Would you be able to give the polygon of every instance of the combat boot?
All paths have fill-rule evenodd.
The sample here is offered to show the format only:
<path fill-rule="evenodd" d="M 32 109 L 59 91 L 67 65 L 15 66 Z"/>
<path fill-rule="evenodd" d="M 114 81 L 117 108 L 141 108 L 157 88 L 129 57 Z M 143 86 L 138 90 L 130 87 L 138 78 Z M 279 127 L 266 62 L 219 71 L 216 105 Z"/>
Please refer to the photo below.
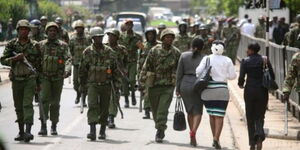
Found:
<path fill-rule="evenodd" d="M 129 108 L 129 101 L 128 96 L 125 96 L 125 103 L 124 107 L 127 108 Z"/>
<path fill-rule="evenodd" d="M 58 135 L 57 130 L 57 123 L 52 123 L 51 128 L 51 132 L 50 130 L 51 134 L 52 135 Z"/>
<path fill-rule="evenodd" d="M 101 126 L 98 139 L 102 139 L 102 140 L 106 139 L 106 132 L 105 134 L 106 129 L 106 125 L 101 125 Z"/>
<path fill-rule="evenodd" d="M 150 119 L 150 108 L 145 108 L 145 114 L 143 118 L 144 119 Z"/>
<path fill-rule="evenodd" d="M 77 91 L 77 96 L 75 100 L 75 104 L 78 104 L 80 101 L 81 93 Z"/>
<path fill-rule="evenodd" d="M 26 123 L 26 132 L 24 134 L 24 142 L 31 142 L 29 141 L 34 139 L 34 137 L 31 133 L 31 130 L 32 124 L 28 123 Z"/>
<path fill-rule="evenodd" d="M 90 132 L 91 133 L 87 134 L 87 138 L 91 140 L 91 141 L 95 141 L 96 139 L 96 124 L 92 123 L 90 125 Z"/>
<path fill-rule="evenodd" d="M 19 132 L 18 135 L 13 139 L 16 141 L 23 141 L 24 139 L 24 124 L 22 123 L 18 123 L 19 128 Z"/>
<path fill-rule="evenodd" d="M 41 121 L 41 128 L 39 132 L 38 131 L 38 135 L 45 136 L 47 136 L 47 126 L 46 122 Z"/>
<path fill-rule="evenodd" d="M 136 103 L 135 91 L 132 91 L 131 94 L 132 98 L 131 96 L 132 104 L 134 106 L 135 106 L 137 102 Z"/>
<path fill-rule="evenodd" d="M 113 115 L 110 115 L 108 121 L 108 127 L 112 129 L 115 128 L 114 117 Z"/>
<path fill-rule="evenodd" d="M 162 143 L 163 141 L 164 136 L 165 138 L 164 130 L 162 130 L 158 129 L 156 133 L 155 141 L 158 143 Z"/>

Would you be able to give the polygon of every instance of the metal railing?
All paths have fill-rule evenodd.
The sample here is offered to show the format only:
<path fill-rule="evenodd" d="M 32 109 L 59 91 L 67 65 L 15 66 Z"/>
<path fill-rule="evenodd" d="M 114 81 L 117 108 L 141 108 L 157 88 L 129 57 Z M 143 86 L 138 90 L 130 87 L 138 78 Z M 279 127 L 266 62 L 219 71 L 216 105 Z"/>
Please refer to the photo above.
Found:
<path fill-rule="evenodd" d="M 299 51 L 299 49 L 282 45 L 278 45 L 272 42 L 270 42 L 269 51 L 269 59 L 272 65 L 274 70 L 276 83 L 278 84 L 279 88 L 276 92 L 272 93 L 279 99 L 282 99 L 282 92 L 283 84 L 288 67 L 294 54 Z M 243 58 L 247 57 L 246 52 L 248 45 L 252 42 L 256 42 L 260 45 L 261 49 L 260 54 L 262 55 L 266 55 L 266 41 L 265 39 L 257 38 L 242 34 L 239 45 L 237 55 L 238 60 L 240 60 Z M 300 105 L 299 96 L 294 90 L 291 94 L 288 108 L 293 114 L 295 116 L 300 120 Z"/>

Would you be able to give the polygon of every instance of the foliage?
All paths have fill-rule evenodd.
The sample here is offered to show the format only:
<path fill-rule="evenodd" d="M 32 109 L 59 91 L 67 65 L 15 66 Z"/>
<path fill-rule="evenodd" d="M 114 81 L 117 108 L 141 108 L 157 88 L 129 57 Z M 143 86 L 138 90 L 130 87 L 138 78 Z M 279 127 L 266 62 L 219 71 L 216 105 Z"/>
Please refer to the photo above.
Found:
<path fill-rule="evenodd" d="M 64 11 L 66 12 L 67 9 L 70 9 L 72 11 L 72 15 L 76 15 L 74 14 L 79 15 L 77 16 L 81 19 L 90 18 L 92 17 L 92 14 L 90 10 L 89 10 L 85 7 L 77 5 L 71 5 L 63 7 Z"/>
<path fill-rule="evenodd" d="M 290 8 L 290 13 L 293 20 L 295 18 L 297 14 L 300 14 L 300 1 L 298 0 L 284 0 L 286 4 L 287 7 Z"/>
<path fill-rule="evenodd" d="M 11 17 L 13 20 L 13 25 L 15 26 L 18 20 L 26 18 L 28 13 L 28 7 L 26 2 L 24 1 L 26 0 L 0 0 L 0 21 L 4 22 L 5 25 Z"/>
<path fill-rule="evenodd" d="M 38 4 L 39 8 L 38 10 L 41 17 L 43 15 L 48 17 L 49 20 L 52 21 L 58 16 L 65 18 L 65 14 L 62 8 L 57 4 L 51 1 L 47 0 L 38 0 Z"/>

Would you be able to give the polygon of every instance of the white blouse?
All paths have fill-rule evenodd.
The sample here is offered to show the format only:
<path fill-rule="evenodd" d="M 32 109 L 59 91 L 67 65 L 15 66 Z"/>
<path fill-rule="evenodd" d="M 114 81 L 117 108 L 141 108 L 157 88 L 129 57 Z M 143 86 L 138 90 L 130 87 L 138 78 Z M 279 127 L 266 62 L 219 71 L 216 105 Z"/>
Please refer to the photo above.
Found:
<path fill-rule="evenodd" d="M 196 75 L 197 77 L 201 75 L 201 74 L 204 70 L 205 69 L 206 63 L 207 58 L 210 58 L 210 66 L 212 66 L 211 72 L 210 74 L 213 80 L 216 81 L 223 82 L 227 82 L 227 80 L 232 80 L 236 78 L 237 76 L 236 71 L 235 73 L 235 68 L 233 64 L 231 59 L 225 56 L 221 55 L 218 55 L 212 54 L 208 56 L 206 56 L 204 57 L 196 69 Z"/>

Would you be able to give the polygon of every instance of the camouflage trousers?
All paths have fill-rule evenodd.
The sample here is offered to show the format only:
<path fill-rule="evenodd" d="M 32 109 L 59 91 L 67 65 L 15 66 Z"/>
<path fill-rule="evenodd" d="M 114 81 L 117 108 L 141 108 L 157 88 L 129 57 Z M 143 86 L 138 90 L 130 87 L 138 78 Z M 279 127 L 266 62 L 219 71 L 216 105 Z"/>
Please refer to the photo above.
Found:
<path fill-rule="evenodd" d="M 78 65 L 74 65 L 73 68 L 73 86 L 75 87 L 73 87 L 76 92 L 79 92 L 79 86 L 80 86 L 79 82 L 78 78 L 79 80 L 79 66 Z"/>
<path fill-rule="evenodd" d="M 151 107 L 150 104 L 148 93 L 148 88 L 145 88 L 145 89 L 141 91 L 141 96 L 144 102 L 143 104 L 143 108 L 145 109 L 149 109 Z"/>
<path fill-rule="evenodd" d="M 13 80 L 12 83 L 13 98 L 14 102 L 15 112 L 16 112 L 17 118 L 16 122 L 21 123 L 26 123 L 33 124 L 33 118 L 34 112 L 32 103 L 35 92 L 36 86 L 36 79 L 34 78 L 28 78 L 30 79 L 20 80 Z"/>

